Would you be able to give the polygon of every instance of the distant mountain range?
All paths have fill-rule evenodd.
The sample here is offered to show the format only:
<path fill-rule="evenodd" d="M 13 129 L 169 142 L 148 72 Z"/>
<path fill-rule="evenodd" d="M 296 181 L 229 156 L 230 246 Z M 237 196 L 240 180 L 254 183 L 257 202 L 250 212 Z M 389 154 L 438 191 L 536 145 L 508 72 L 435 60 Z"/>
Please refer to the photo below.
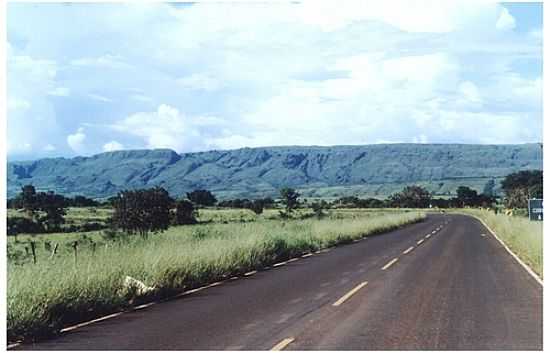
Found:
<path fill-rule="evenodd" d="M 472 186 L 481 192 L 492 179 L 497 187 L 492 191 L 499 192 L 500 180 L 509 173 L 527 169 L 542 169 L 542 152 L 539 144 L 504 145 L 425 144 L 378 144 L 359 146 L 306 147 L 298 146 L 254 148 L 179 154 L 169 149 L 141 150 L 128 150 L 104 153 L 88 157 L 62 158 L 50 158 L 31 161 L 8 163 L 7 188 L 9 198 L 20 192 L 21 185 L 32 184 L 39 190 L 50 190 L 67 195 L 81 194 L 92 198 L 104 198 L 115 195 L 119 190 L 160 186 L 165 188 L 177 198 L 194 189 L 204 188 L 212 191 L 219 198 L 276 196 L 280 187 L 287 186 L 298 188 L 305 197 L 336 197 L 350 195 L 377 197 L 384 197 L 406 185 L 416 184 L 426 186 L 430 191 L 443 195 L 453 194 L 458 185 Z"/>

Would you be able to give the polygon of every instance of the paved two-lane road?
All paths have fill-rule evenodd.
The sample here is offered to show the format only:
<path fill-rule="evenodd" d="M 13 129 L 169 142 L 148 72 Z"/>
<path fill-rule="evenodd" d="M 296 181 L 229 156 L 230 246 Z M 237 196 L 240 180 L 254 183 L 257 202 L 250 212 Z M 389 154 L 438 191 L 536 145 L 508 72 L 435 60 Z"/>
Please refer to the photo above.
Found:
<path fill-rule="evenodd" d="M 184 296 L 70 331 L 55 339 L 35 344 L 20 345 L 17 349 L 77 350 L 250 350 L 284 349 L 289 350 L 325 350 L 440 349 L 465 350 L 542 349 L 542 287 L 504 249 L 477 220 L 467 216 L 432 214 L 424 221 L 398 230 L 293 261 Z"/>

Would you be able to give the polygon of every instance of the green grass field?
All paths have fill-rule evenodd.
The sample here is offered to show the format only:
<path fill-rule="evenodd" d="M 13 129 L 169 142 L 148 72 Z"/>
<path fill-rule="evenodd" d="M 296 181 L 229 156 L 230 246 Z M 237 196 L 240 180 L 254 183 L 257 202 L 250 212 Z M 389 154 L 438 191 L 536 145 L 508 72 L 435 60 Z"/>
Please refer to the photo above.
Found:
<path fill-rule="evenodd" d="M 135 298 L 132 294 L 121 291 L 125 276 L 130 276 L 156 288 L 152 296 L 156 298 L 169 296 L 177 292 L 248 271 L 307 252 L 349 242 L 357 238 L 390 230 L 425 218 L 422 212 L 370 211 L 345 209 L 320 220 L 314 218 L 287 221 L 264 219 L 270 216 L 268 211 L 255 222 L 219 222 L 189 226 L 172 227 L 164 233 L 151 235 L 148 239 L 133 236 L 125 241 L 105 241 L 92 252 L 90 246 L 79 247 L 76 262 L 72 248 L 66 246 L 80 234 L 58 234 L 38 235 L 36 239 L 47 239 L 63 243 L 58 254 L 50 259 L 50 253 L 38 245 L 37 262 L 36 266 L 30 261 L 8 261 L 7 298 L 7 328 L 9 340 L 36 338 L 51 335 L 70 323 L 78 322 L 126 307 L 131 303 L 153 299 L 149 297 Z M 212 210 L 203 212 L 203 217 L 211 219 L 240 219 L 242 210 L 230 210 L 222 212 Z M 17 244 L 10 238 L 9 246 L 16 247 L 24 245 L 28 236 L 20 236 Z M 99 241 L 101 237 L 99 232 L 90 232 L 86 237 Z"/>
<path fill-rule="evenodd" d="M 491 211 L 475 209 L 461 209 L 454 212 L 456 212 L 474 215 L 480 218 L 490 227 L 507 246 L 542 278 L 543 274 L 543 222 L 531 221 L 527 217 L 508 216 L 501 213 L 495 214 Z"/>

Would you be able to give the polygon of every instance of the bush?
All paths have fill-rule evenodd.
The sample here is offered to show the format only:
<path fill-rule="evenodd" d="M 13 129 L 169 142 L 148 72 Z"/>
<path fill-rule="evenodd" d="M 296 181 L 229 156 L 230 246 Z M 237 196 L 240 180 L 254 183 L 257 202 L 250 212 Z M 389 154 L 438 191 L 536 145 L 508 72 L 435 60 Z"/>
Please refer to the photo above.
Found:
<path fill-rule="evenodd" d="M 32 234 L 41 233 L 45 232 L 44 227 L 40 223 L 32 221 L 32 220 L 25 217 L 9 217 L 7 220 L 7 235 L 15 235 L 23 233 Z"/>

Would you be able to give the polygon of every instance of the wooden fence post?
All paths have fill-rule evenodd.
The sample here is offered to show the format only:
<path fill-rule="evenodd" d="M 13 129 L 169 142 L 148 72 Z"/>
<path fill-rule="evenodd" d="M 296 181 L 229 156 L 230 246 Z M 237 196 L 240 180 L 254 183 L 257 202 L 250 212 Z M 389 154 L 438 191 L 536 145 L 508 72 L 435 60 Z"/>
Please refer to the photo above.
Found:
<path fill-rule="evenodd" d="M 35 265 L 37 261 L 36 260 L 36 252 L 35 247 L 36 245 L 34 241 L 30 241 L 30 244 L 33 258 L 33 262 Z"/>
<path fill-rule="evenodd" d="M 77 264 L 77 253 L 78 241 L 74 241 L 72 245 L 72 246 L 74 250 L 74 255 L 75 267 Z"/>
<path fill-rule="evenodd" d="M 50 258 L 53 258 L 56 254 L 59 244 L 57 243 L 56 243 L 53 250 L 52 251 Z"/>

